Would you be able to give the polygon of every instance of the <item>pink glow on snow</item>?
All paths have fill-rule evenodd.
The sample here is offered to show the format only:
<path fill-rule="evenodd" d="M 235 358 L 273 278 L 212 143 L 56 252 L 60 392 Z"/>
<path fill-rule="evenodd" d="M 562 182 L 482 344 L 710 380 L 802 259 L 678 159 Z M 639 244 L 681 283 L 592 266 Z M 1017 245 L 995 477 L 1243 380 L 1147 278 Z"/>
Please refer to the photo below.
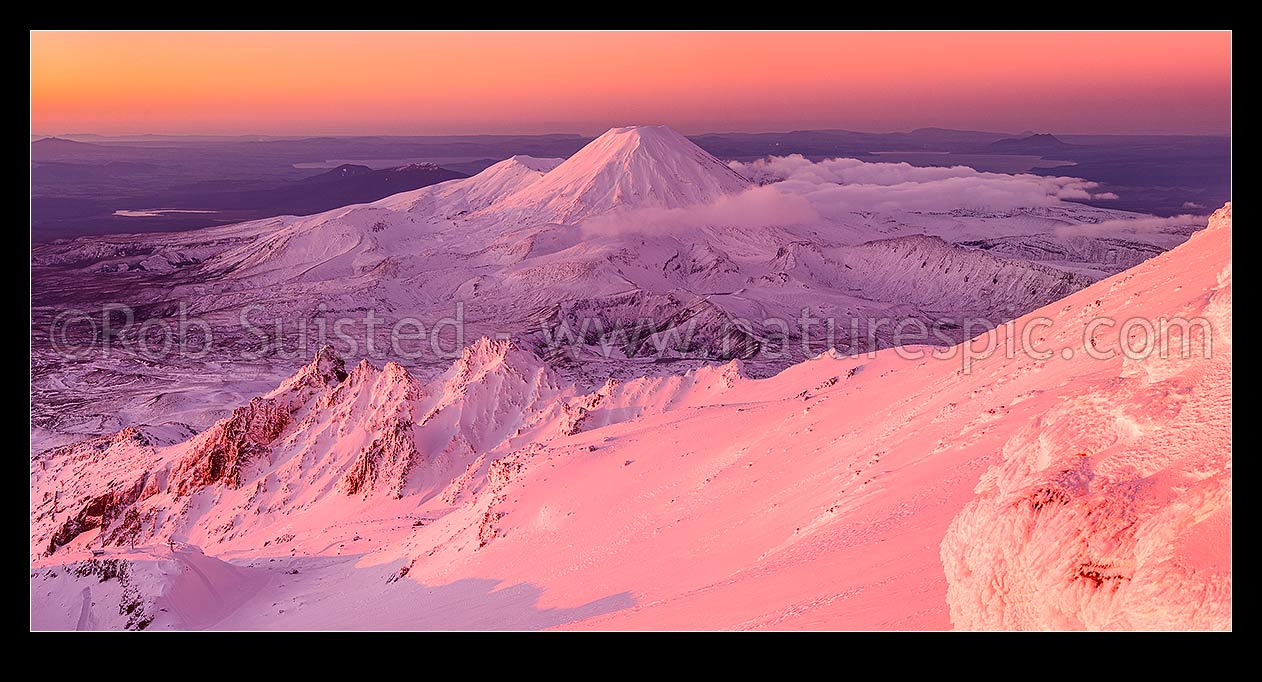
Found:
<path fill-rule="evenodd" d="M 738 361 L 670 377 L 639 379 L 585 393 L 560 381 L 540 358 L 507 342 L 479 340 L 444 374 L 422 386 L 401 367 L 359 364 L 342 380 L 339 360 L 326 354 L 235 419 L 269 440 L 276 409 L 290 415 L 238 487 L 201 479 L 186 466 L 229 431 L 213 429 L 182 444 L 151 447 L 123 434 L 33 468 L 33 506 L 64 487 L 69 501 L 109 490 L 108 469 L 146 476 L 134 507 L 140 521 L 137 549 L 106 548 L 106 557 L 127 559 L 130 587 L 151 605 L 151 628 L 832 629 L 1222 629 L 1231 627 L 1231 205 L 1186 244 L 1029 314 L 1055 321 L 1037 341 L 1046 348 L 1081 348 L 1085 322 L 1096 317 L 1202 316 L 1213 325 L 1213 356 L 1096 359 L 992 355 L 963 373 L 957 360 L 908 359 L 894 349 L 856 358 L 823 354 L 761 381 L 742 377 Z M 99 530 L 82 533 L 48 557 L 42 553 L 61 518 L 32 511 L 32 613 L 35 627 L 121 627 L 125 617 L 89 607 L 90 598 L 119 599 L 117 583 L 59 573 L 68 563 L 87 560 Z M 379 440 L 399 418 L 424 458 L 404 463 L 395 442 Z M 176 494 L 182 480 L 196 493 Z M 348 479 L 363 485 L 345 495 Z"/>

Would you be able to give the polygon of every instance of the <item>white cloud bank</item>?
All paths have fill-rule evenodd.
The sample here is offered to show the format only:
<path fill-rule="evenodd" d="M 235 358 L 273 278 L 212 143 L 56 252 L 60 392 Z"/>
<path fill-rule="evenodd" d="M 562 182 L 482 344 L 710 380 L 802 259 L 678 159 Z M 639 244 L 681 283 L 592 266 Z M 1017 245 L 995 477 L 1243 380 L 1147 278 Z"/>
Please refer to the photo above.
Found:
<path fill-rule="evenodd" d="M 1168 233 L 1172 230 L 1191 226 L 1199 228 L 1206 224 L 1208 217 L 1185 214 L 1167 217 L 1147 216 L 1130 219 L 1107 220 L 1095 223 L 1087 223 L 1059 226 L 1053 232 L 1060 236 L 1073 236 L 1077 235 L 1090 236 L 1104 235 L 1115 236 L 1122 234 L 1145 235 Z"/>
<path fill-rule="evenodd" d="M 720 225 L 739 228 L 807 224 L 819 221 L 821 216 L 806 197 L 784 192 L 775 186 L 759 186 L 737 194 L 724 196 L 709 204 L 674 209 L 644 208 L 627 212 L 607 214 L 593 218 L 583 223 L 582 230 L 589 235 L 616 234 L 626 232 L 649 233 L 669 232 L 704 225 Z"/>
<path fill-rule="evenodd" d="M 967 166 L 939 167 L 919 167 L 904 163 L 872 163 L 842 157 L 813 163 L 799 154 L 728 165 L 758 185 L 738 194 L 725 196 L 710 204 L 676 209 L 644 208 L 599 216 L 583 223 L 580 229 L 589 235 L 674 232 L 708 224 L 741 227 L 805 225 L 833 219 L 843 219 L 853 212 L 948 211 L 959 208 L 994 211 L 1052 205 L 1064 200 L 1116 200 L 1116 194 L 1096 191 L 1099 184 L 1079 178 L 981 172 Z M 1182 218 L 1163 219 L 1163 225 L 1177 224 Z"/>
<path fill-rule="evenodd" d="M 774 187 L 781 192 L 806 198 L 819 215 L 830 217 L 853 211 L 945 211 L 958 208 L 999 210 L 1048 205 L 1063 200 L 1105 200 L 1118 198 L 1114 193 L 1095 192 L 1099 184 L 1078 178 L 981 172 L 966 166 L 942 167 L 919 167 L 904 163 L 872 163 L 842 157 L 813 163 L 799 154 L 784 157 L 771 157 L 748 163 L 732 162 L 731 167 L 759 184 Z"/>

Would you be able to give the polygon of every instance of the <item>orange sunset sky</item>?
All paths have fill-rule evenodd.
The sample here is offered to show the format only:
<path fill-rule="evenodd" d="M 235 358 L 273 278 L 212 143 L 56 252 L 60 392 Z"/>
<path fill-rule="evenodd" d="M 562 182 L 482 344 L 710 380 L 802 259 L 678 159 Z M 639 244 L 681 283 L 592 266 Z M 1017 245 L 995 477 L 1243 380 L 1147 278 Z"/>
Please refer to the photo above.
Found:
<path fill-rule="evenodd" d="M 1231 37 L 1229 32 L 924 33 L 840 32 L 50 32 L 31 32 L 31 133 L 391 134 L 599 132 L 617 124 L 666 123 L 686 133 L 832 128 L 887 132 L 930 126 L 1015 132 L 1030 130 L 1063 133 L 1230 133 Z"/>

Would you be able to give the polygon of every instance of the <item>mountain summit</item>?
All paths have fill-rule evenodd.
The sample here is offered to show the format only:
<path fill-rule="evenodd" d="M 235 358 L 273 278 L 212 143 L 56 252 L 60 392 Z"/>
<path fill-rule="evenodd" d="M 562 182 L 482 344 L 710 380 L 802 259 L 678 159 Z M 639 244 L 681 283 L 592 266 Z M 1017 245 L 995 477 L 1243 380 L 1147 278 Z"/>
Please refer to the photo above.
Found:
<path fill-rule="evenodd" d="M 723 195 L 738 192 L 750 186 L 748 180 L 671 128 L 660 125 L 613 128 L 590 143 L 537 181 L 496 203 L 495 209 L 530 213 L 532 218 L 544 222 L 571 224 L 592 216 L 618 210 L 647 207 L 676 208 L 707 203 Z"/>

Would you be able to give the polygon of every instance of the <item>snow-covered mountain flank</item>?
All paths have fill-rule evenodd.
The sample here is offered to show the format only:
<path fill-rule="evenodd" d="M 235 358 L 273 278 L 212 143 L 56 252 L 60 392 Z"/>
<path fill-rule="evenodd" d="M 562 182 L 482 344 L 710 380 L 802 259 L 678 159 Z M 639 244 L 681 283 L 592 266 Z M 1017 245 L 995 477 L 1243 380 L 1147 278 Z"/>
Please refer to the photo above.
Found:
<path fill-rule="evenodd" d="M 710 203 L 725 195 L 738 193 L 748 188 L 751 182 L 673 130 L 665 126 L 635 126 L 611 129 L 534 183 L 522 187 L 495 204 L 497 210 L 528 216 L 528 221 L 562 224 L 576 224 L 587 218 L 610 212 L 648 207 L 681 208 Z"/>
<path fill-rule="evenodd" d="M 1056 203 L 1026 212 L 908 217 L 915 233 L 876 214 L 845 223 L 763 227 L 704 224 L 681 233 L 675 212 L 748 192 L 666 130 L 615 129 L 566 163 L 513 159 L 491 168 L 501 200 L 477 193 L 481 175 L 312 218 L 282 219 L 148 241 L 142 253 L 122 241 L 71 244 L 39 255 L 91 273 L 158 259 L 171 267 L 147 303 L 188 300 L 209 318 L 251 303 L 295 311 L 318 299 L 331 309 L 374 304 L 398 314 L 464 296 L 472 328 L 508 320 L 512 339 L 472 333 L 455 359 L 408 367 L 319 348 L 300 367 L 190 433 L 138 426 L 39 452 L 31 461 L 31 614 L 34 628 L 692 629 L 1229 629 L 1231 625 L 1231 207 L 1227 205 L 1185 243 L 1108 277 L 1010 257 L 952 242 L 1012 219 L 1012 233 L 1055 237 L 1027 227 L 1076 215 L 1080 226 L 1127 219 Z M 699 319 L 708 344 L 723 340 L 721 317 L 791 309 L 807 301 L 843 312 L 896 310 L 906 317 L 994 313 L 1007 305 L 1014 321 L 958 345 L 849 348 L 763 365 L 737 356 L 671 373 L 631 372 L 595 383 L 574 366 L 608 366 L 547 356 L 539 321 L 645 315 L 659 327 Z M 667 145 L 678 163 L 652 170 L 692 186 L 667 195 L 637 181 L 637 154 Z M 568 222 L 588 207 L 616 205 L 661 227 L 647 232 Z M 583 185 L 565 166 L 601 167 L 610 158 L 632 170 Z M 635 366 L 638 339 L 624 328 L 614 334 L 620 363 Z M 576 203 L 530 189 L 553 181 L 584 198 Z M 761 329 L 751 330 L 744 349 L 764 342 Z"/>
<path fill-rule="evenodd" d="M 971 336 L 982 322 L 993 325 L 1039 307 L 1178 244 L 1195 224 L 1089 207 L 1065 200 L 1092 196 L 1091 184 L 1080 180 L 832 160 L 816 163 L 790 156 L 753 164 L 725 164 L 664 125 L 614 128 L 566 160 L 513 156 L 473 176 L 307 217 L 286 216 L 185 233 L 87 238 L 39 246 L 31 252 L 35 290 L 32 312 L 33 450 L 142 425 L 187 435 L 292 373 L 326 342 L 351 356 L 398 362 L 420 380 L 433 380 L 474 338 L 508 338 L 542 358 L 564 379 L 592 391 L 607 380 L 676 373 L 739 357 L 748 375 L 765 377 L 832 347 L 844 353 L 921 342 L 949 345 Z M 204 353 L 167 352 L 156 358 L 137 352 L 141 328 L 201 347 L 203 324 L 209 338 Z M 932 333 L 910 340 L 879 320 L 910 319 Z M 107 338 L 98 333 L 110 314 L 127 323 Z M 67 323 L 66 309 L 87 311 L 89 322 Z"/>

